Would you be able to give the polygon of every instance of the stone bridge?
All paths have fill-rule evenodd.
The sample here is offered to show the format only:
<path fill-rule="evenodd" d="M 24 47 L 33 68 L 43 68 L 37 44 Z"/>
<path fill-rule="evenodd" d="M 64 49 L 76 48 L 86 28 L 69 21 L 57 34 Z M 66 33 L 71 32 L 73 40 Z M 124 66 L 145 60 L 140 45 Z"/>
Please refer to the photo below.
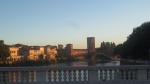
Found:
<path fill-rule="evenodd" d="M 102 60 L 110 59 L 110 57 L 103 53 L 96 53 L 90 57 L 93 59 L 104 59 Z"/>
<path fill-rule="evenodd" d="M 94 53 L 94 55 L 90 56 L 90 58 L 95 59 L 95 58 L 98 59 L 110 59 L 110 57 L 106 55 L 107 54 L 100 52 L 102 53 Z M 80 54 L 76 54 L 72 56 L 73 58 L 74 59 L 87 58 L 87 55 L 89 54 L 85 53 L 78 53 Z"/>
<path fill-rule="evenodd" d="M 82 53 L 84 54 L 77 54 L 73 56 L 73 59 L 78 60 L 79 59 L 83 59 L 87 58 L 87 53 Z"/>

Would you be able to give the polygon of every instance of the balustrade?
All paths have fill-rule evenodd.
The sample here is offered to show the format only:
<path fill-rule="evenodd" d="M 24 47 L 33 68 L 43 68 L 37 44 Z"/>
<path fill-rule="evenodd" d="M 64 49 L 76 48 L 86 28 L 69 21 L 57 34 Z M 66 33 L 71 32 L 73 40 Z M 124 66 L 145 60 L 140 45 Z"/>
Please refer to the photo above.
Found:
<path fill-rule="evenodd" d="M 102 83 L 109 82 L 113 83 L 114 80 L 115 82 L 115 84 L 120 81 L 123 81 L 128 82 L 128 81 L 132 82 L 131 84 L 137 83 L 141 84 L 140 81 L 143 81 L 148 84 L 149 81 L 150 83 L 150 66 L 148 65 L 143 65 L 141 66 L 137 65 L 135 66 L 131 65 L 128 65 L 124 66 L 99 66 L 101 67 L 96 66 L 92 66 L 88 67 L 89 66 L 81 67 L 1 67 L 0 70 L 0 83 L 18 83 L 26 83 L 26 84 L 34 82 L 37 83 L 42 84 L 42 83 L 46 84 L 53 83 L 71 83 L 92 83 L 90 82 L 98 83 Z"/>
<path fill-rule="evenodd" d="M 71 82 L 76 81 L 88 81 L 88 76 L 87 78 L 88 74 L 87 76 L 87 70 L 62 70 L 58 71 L 57 69 L 57 71 L 51 70 L 52 71 L 48 71 L 48 82 L 69 82 L 73 81 Z"/>

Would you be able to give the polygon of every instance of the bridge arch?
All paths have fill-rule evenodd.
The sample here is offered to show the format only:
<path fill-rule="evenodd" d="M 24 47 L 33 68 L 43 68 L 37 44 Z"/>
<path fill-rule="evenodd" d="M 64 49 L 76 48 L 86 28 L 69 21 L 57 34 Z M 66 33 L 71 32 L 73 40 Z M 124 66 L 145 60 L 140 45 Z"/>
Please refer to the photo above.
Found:
<path fill-rule="evenodd" d="M 103 53 L 96 53 L 90 57 L 93 59 L 96 59 L 107 60 L 111 58 L 107 57 L 107 55 Z"/>
<path fill-rule="evenodd" d="M 77 55 L 73 55 L 72 58 L 74 60 L 85 60 L 87 56 L 87 54 L 75 54 Z"/>

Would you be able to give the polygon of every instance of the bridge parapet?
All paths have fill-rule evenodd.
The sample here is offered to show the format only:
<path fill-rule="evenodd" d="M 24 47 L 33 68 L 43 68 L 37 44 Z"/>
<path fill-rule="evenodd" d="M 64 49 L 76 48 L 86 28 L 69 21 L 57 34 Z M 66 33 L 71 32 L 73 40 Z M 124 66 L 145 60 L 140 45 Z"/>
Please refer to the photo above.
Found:
<path fill-rule="evenodd" d="M 144 84 L 149 84 L 150 80 L 150 65 L 127 65 L 123 66 L 100 66 L 102 67 L 94 66 L 75 67 L 1 67 L 0 70 L 0 84 L 6 83 L 9 84 L 30 84 L 34 83 L 39 84 L 46 84 L 53 83 L 57 84 L 70 83 L 76 84 L 80 83 L 81 84 L 83 83 L 88 84 L 89 83 L 94 84 L 92 83 L 97 84 L 101 83 L 104 84 L 108 83 L 115 84 Z"/>

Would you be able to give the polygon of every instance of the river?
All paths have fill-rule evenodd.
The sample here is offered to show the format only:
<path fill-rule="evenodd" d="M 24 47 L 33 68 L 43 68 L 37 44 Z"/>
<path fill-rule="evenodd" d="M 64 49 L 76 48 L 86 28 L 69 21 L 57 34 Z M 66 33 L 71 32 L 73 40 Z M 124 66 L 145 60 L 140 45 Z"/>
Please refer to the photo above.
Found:
<path fill-rule="evenodd" d="M 88 61 L 75 61 L 71 62 L 59 63 L 47 65 L 47 66 L 51 67 L 55 67 L 58 66 L 56 67 L 63 66 L 119 66 L 120 65 L 120 61 L 119 60 L 115 61 L 111 60 L 107 61 L 93 61 L 95 60 L 91 61 L 92 60 Z"/>
<path fill-rule="evenodd" d="M 62 63 L 58 63 L 54 64 L 46 65 L 46 67 L 52 67 L 67 66 L 113 66 L 128 65 L 149 65 L 150 63 L 150 62 L 148 63 L 133 62 L 128 60 L 122 60 L 118 59 L 120 60 L 110 60 L 104 61 L 100 60 L 102 61 L 90 60 L 86 61 L 88 60 L 84 61 L 75 61 Z"/>

